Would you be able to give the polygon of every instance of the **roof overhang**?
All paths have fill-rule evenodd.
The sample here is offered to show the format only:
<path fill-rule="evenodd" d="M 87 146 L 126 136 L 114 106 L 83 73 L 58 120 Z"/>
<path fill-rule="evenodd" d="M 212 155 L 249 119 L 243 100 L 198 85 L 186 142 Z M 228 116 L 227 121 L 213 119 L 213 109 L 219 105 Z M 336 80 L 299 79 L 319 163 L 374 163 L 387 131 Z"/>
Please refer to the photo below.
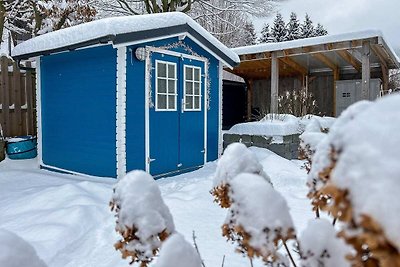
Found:
<path fill-rule="evenodd" d="M 93 34 L 87 38 L 73 38 L 65 42 L 60 42 L 63 38 L 63 34 L 68 37 L 73 36 L 76 27 L 75 33 L 83 29 L 92 30 L 96 25 L 102 26 L 101 21 L 97 21 L 89 22 L 87 27 L 83 24 L 53 32 L 26 41 L 18 46 L 23 45 L 23 48 L 17 46 L 12 53 L 13 58 L 17 60 L 27 59 L 39 56 L 74 50 L 101 44 L 111 44 L 116 47 L 121 46 L 125 46 L 134 43 L 144 43 L 153 40 L 158 40 L 167 38 L 174 36 L 187 35 L 203 48 L 227 66 L 231 68 L 237 65 L 240 60 L 236 53 L 235 53 L 221 43 L 214 37 L 186 15 L 182 13 L 171 14 L 177 18 L 177 22 L 173 22 L 164 27 L 146 27 L 128 31 L 123 31 L 119 32 L 111 27 L 107 30 L 102 31 L 98 34 Z M 139 21 L 139 17 L 149 20 L 150 25 L 153 19 L 161 18 L 165 19 L 169 14 L 154 14 L 156 15 L 133 16 L 130 22 L 133 26 L 137 20 L 139 25 L 144 23 Z M 49 35 L 57 41 L 57 44 L 49 46 L 49 39 L 46 40 L 46 35 Z M 128 17 L 120 18 L 109 18 L 111 24 L 112 20 L 131 19 Z"/>

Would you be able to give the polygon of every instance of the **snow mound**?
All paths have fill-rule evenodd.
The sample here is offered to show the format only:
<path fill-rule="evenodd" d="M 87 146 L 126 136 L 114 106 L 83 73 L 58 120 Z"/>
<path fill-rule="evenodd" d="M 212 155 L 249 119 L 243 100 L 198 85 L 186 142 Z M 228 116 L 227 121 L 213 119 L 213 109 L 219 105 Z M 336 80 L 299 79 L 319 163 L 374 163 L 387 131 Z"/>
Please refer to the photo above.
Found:
<path fill-rule="evenodd" d="M 247 134 L 251 135 L 274 136 L 280 136 L 291 135 L 299 133 L 299 118 L 292 115 L 286 114 L 281 114 L 273 116 L 272 114 L 268 114 L 266 117 L 259 121 L 253 122 L 242 123 L 234 125 L 227 133 L 234 134 Z"/>
<path fill-rule="evenodd" d="M 0 229 L 0 267 L 20 267 L 24 266 L 35 267 L 46 267 L 46 265 L 38 256 L 34 248 L 20 237 L 15 234 L 4 229 Z"/>
<path fill-rule="evenodd" d="M 400 132 L 400 95 L 390 95 L 373 103 L 367 102 L 359 102 L 347 109 L 334 125 L 326 138 L 317 148 L 309 179 L 317 182 L 317 189 L 325 184 L 317 176 L 332 164 L 330 152 L 333 150 L 337 155 L 335 164 L 330 177 L 330 182 L 342 190 L 348 190 L 348 197 L 351 203 L 356 222 L 360 223 L 363 215 L 371 216 L 382 228 L 386 236 L 399 251 L 400 249 L 400 236 L 399 225 L 400 203 L 398 199 L 400 192 L 400 159 L 399 155 L 400 143 L 398 136 Z"/>
<path fill-rule="evenodd" d="M 287 203 L 283 196 L 272 187 L 270 183 L 266 182 L 264 178 L 258 175 L 246 173 L 241 173 L 230 181 L 230 197 L 232 201 L 231 208 L 224 223 L 234 228 L 241 227 L 250 236 L 249 245 L 260 253 L 263 258 L 267 258 L 268 256 L 275 255 L 277 251 L 274 243 L 282 239 L 286 241 L 294 236 L 294 227 Z"/>
<path fill-rule="evenodd" d="M 346 260 L 346 256 L 351 254 L 351 248 L 343 240 L 338 238 L 335 230 L 331 223 L 324 219 L 317 219 L 313 220 L 310 220 L 306 229 L 302 233 L 299 239 L 301 255 L 301 267 L 318 267 L 322 266 L 327 267 L 349 267 L 351 266 L 350 262 Z"/>
<path fill-rule="evenodd" d="M 159 257 L 156 264 L 156 267 L 201 267 L 201 260 L 197 252 L 193 246 L 187 242 L 181 234 L 175 233 L 168 238 L 163 244 L 160 251 Z"/>
<path fill-rule="evenodd" d="M 111 203 L 117 212 L 117 223 L 116 228 L 117 232 L 121 233 L 124 238 L 128 236 L 133 232 L 133 238 L 123 241 L 124 245 L 123 249 L 130 251 L 134 251 L 139 253 L 139 260 L 144 261 L 149 261 L 153 256 L 153 252 L 161 246 L 162 238 L 161 236 L 165 234 L 168 235 L 175 231 L 172 215 L 162 199 L 160 190 L 157 184 L 151 175 L 143 171 L 131 171 L 116 184 L 112 198 Z"/>
<path fill-rule="evenodd" d="M 262 166 L 259 162 L 256 155 L 243 144 L 239 143 L 232 143 L 225 149 L 224 153 L 218 162 L 216 173 L 214 179 L 214 187 L 227 184 L 236 176 L 241 173 L 248 173 L 257 174 L 261 176 L 270 183 L 270 178 L 264 171 Z"/>

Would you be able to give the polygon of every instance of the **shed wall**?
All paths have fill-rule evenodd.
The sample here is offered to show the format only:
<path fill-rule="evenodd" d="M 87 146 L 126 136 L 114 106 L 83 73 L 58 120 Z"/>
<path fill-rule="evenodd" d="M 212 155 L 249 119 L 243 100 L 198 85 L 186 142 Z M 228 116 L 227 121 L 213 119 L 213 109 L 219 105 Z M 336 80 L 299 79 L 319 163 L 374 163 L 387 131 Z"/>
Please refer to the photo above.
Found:
<path fill-rule="evenodd" d="M 62 53 L 41 57 L 41 97 L 42 119 L 42 158 L 45 165 L 85 174 L 107 177 L 116 177 L 116 50 L 111 45 Z"/>

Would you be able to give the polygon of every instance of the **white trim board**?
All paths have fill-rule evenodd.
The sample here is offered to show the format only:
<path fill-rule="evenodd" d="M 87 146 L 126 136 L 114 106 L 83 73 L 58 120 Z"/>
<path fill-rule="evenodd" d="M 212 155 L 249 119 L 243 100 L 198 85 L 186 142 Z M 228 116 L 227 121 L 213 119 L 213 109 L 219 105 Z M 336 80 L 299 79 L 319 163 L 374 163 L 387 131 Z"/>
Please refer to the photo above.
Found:
<path fill-rule="evenodd" d="M 126 87 L 127 51 L 126 47 L 119 47 L 117 50 L 117 59 L 116 66 L 117 64 L 116 96 L 116 170 L 117 180 L 125 176 L 127 170 L 126 165 Z"/>
<path fill-rule="evenodd" d="M 222 126 L 223 106 L 223 66 L 222 62 L 219 62 L 219 67 L 218 65 L 219 71 L 219 86 L 218 91 L 219 89 L 219 98 L 218 117 L 218 157 L 220 157 L 222 155 L 223 151 L 223 141 Z"/>
<path fill-rule="evenodd" d="M 42 121 L 41 92 L 41 57 L 37 57 L 36 60 L 36 99 L 37 119 L 37 137 L 38 147 L 37 145 L 39 163 L 40 165 L 44 165 L 43 161 L 42 130 Z"/>

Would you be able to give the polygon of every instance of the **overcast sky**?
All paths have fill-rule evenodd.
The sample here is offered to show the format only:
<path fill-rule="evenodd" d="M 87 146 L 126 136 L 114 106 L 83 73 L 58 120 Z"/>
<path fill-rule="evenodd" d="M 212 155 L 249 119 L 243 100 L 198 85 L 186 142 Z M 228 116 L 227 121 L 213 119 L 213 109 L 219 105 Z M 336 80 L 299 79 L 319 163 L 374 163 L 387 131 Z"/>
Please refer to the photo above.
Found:
<path fill-rule="evenodd" d="M 400 0 L 310 0 L 288 0 L 278 6 L 277 11 L 281 12 L 287 22 L 291 11 L 296 12 L 301 22 L 304 18 L 306 12 L 309 14 L 315 25 L 319 22 L 325 26 L 330 34 L 349 32 L 370 29 L 376 29 L 381 30 L 389 43 L 399 54 L 400 50 Z M 256 28 L 259 32 L 264 22 L 271 22 L 274 18 L 267 18 L 265 19 L 256 19 Z"/>

